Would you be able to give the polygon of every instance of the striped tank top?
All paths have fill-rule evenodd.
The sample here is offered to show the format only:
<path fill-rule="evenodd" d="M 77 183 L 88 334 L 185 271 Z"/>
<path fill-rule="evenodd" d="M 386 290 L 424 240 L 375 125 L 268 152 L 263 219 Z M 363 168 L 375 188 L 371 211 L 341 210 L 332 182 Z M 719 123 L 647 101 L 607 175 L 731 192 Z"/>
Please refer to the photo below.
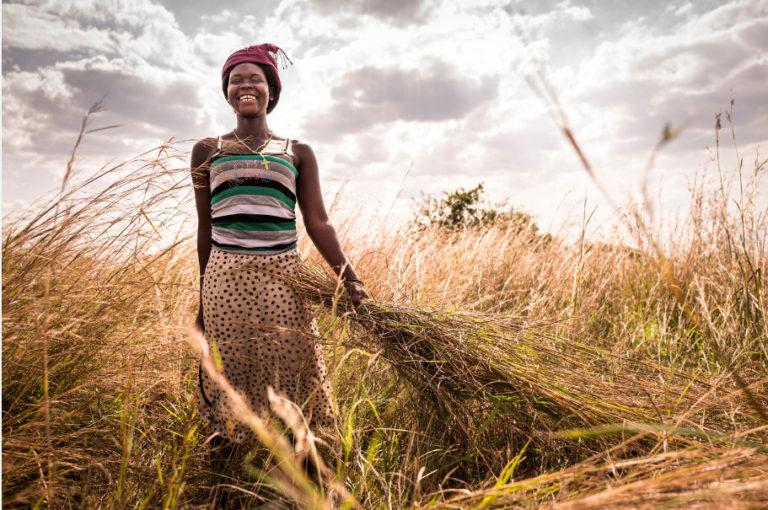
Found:
<path fill-rule="evenodd" d="M 297 242 L 295 207 L 297 170 L 285 156 L 289 154 L 289 140 L 272 140 L 257 154 L 228 154 L 222 150 L 222 140 L 219 136 L 216 153 L 210 159 L 211 216 L 212 222 L 212 245 L 223 251 L 264 255 L 276 254 L 295 249 Z"/>

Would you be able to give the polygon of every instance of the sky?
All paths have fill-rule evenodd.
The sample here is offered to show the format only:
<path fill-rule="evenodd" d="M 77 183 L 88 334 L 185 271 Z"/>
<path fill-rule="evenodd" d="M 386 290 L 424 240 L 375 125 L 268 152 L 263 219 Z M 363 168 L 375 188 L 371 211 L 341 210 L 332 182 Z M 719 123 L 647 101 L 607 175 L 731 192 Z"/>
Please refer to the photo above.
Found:
<path fill-rule="evenodd" d="M 283 87 L 279 104 L 267 119 L 275 133 L 309 143 L 317 154 L 326 205 L 340 189 L 342 202 L 358 215 L 391 213 L 392 224 L 408 220 L 419 197 L 483 183 L 489 200 L 531 213 L 543 229 L 553 231 L 581 217 L 585 201 L 606 222 L 612 213 L 604 194 L 594 185 L 558 129 L 556 109 L 530 86 L 543 76 L 554 91 L 576 137 L 612 201 L 621 203 L 638 194 L 649 156 L 666 124 L 685 128 L 657 157 L 649 180 L 656 211 L 668 219 L 684 212 L 689 203 L 688 185 L 698 175 L 712 175 L 715 115 L 732 107 L 739 152 L 749 162 L 768 151 L 768 0 L 712 1 L 622 1 L 578 0 L 550 1 L 308 0 L 203 2 L 191 0 L 9 1 L 2 4 L 2 206 L 4 214 L 33 205 L 46 193 L 58 189 L 84 112 L 103 96 L 104 109 L 91 119 L 92 127 L 120 124 L 120 128 L 88 134 L 78 154 L 79 172 L 88 173 L 111 161 L 130 159 L 170 137 L 186 141 L 225 133 L 235 127 L 235 119 L 220 90 L 221 65 L 233 50 L 269 41 L 283 48 L 294 64 L 281 72 Z"/>

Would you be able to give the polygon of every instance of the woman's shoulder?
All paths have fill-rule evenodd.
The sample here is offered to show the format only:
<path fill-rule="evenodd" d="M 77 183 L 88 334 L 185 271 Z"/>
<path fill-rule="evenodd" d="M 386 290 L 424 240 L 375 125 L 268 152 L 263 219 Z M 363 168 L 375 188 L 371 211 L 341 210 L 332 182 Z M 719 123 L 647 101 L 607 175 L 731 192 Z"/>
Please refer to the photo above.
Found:
<path fill-rule="evenodd" d="M 301 165 L 302 161 L 306 161 L 314 158 L 314 154 L 311 146 L 307 142 L 297 139 L 290 139 L 289 145 L 290 149 L 290 153 L 293 155 L 296 162 L 297 167 Z"/>
<path fill-rule="evenodd" d="M 219 135 L 211 136 L 202 138 L 197 140 L 194 147 L 198 147 L 208 149 L 215 149 L 222 148 L 225 143 L 237 140 L 232 131 Z"/>
<path fill-rule="evenodd" d="M 217 146 L 217 137 L 206 137 L 197 140 L 194 145 L 192 151 L 193 157 L 196 153 L 199 155 L 203 154 L 207 155 L 213 150 L 215 150 Z"/>
<path fill-rule="evenodd" d="M 201 162 L 206 162 L 212 158 L 222 147 L 222 142 L 226 135 L 222 135 L 218 136 L 205 137 L 197 140 L 192 149 L 192 159 Z"/>
<path fill-rule="evenodd" d="M 205 137 L 197 140 L 194 146 L 197 147 L 215 147 L 217 144 L 217 140 L 221 137 L 213 136 L 208 136 L 210 137 Z"/>
<path fill-rule="evenodd" d="M 297 139 L 293 139 L 293 138 L 289 141 L 291 149 L 306 150 L 311 148 L 307 142 Z"/>

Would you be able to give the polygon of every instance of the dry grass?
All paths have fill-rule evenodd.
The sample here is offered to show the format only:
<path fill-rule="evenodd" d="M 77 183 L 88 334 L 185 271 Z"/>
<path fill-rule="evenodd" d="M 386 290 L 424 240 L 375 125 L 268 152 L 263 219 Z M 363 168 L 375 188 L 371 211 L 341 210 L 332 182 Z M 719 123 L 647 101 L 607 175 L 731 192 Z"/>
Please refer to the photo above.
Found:
<path fill-rule="evenodd" d="M 692 186 L 693 210 L 667 240 L 644 227 L 643 212 L 630 214 L 634 247 L 555 239 L 546 242 L 503 225 L 483 231 L 396 233 L 356 235 L 352 222 L 337 221 L 346 248 L 373 297 L 353 315 L 305 237 L 300 250 L 309 256 L 297 286 L 315 304 L 342 417 L 337 446 L 329 451 L 327 476 L 348 489 L 347 507 L 373 508 L 644 507 L 673 506 L 706 507 L 736 501 L 745 507 L 768 499 L 766 437 L 768 334 L 766 284 L 768 226 L 757 196 L 765 163 L 757 160 L 752 171 L 719 172 L 713 189 L 703 180 Z M 3 236 L 3 501 L 7 507 L 168 508 L 210 508 L 226 493 L 233 508 L 267 498 L 316 507 L 330 504 L 296 469 L 296 460 L 276 428 L 240 411 L 272 450 L 271 462 L 258 457 L 219 476 L 210 471 L 205 433 L 196 417 L 193 395 L 198 365 L 187 332 L 197 301 L 194 221 L 179 212 L 192 199 L 185 154 L 171 141 L 127 163 L 102 169 L 79 185 L 70 170 L 63 191 L 40 208 L 5 221 Z"/>
<path fill-rule="evenodd" d="M 444 509 L 534 507 L 547 502 L 550 507 L 560 509 L 585 508 L 648 508 L 671 507 L 702 508 L 755 508 L 763 503 L 768 486 L 766 456 L 752 449 L 732 448 L 723 450 L 705 447 L 619 460 L 608 459 L 597 462 L 585 462 L 570 468 L 532 478 L 511 481 L 483 490 L 452 495 L 437 504 L 425 505 L 425 508 Z"/>

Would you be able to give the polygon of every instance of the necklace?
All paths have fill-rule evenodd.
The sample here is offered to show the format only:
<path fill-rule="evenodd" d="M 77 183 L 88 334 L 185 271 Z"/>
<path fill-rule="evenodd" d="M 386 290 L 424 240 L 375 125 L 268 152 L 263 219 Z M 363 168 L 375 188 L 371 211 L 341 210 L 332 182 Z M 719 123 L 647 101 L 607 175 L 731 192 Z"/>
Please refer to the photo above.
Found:
<path fill-rule="evenodd" d="M 260 146 L 255 150 L 248 145 L 245 141 L 240 138 L 234 130 L 232 132 L 236 139 L 241 143 L 249 150 L 254 154 L 258 154 L 261 155 L 261 151 L 266 147 L 273 138 L 273 134 L 270 134 L 267 140 Z"/>

